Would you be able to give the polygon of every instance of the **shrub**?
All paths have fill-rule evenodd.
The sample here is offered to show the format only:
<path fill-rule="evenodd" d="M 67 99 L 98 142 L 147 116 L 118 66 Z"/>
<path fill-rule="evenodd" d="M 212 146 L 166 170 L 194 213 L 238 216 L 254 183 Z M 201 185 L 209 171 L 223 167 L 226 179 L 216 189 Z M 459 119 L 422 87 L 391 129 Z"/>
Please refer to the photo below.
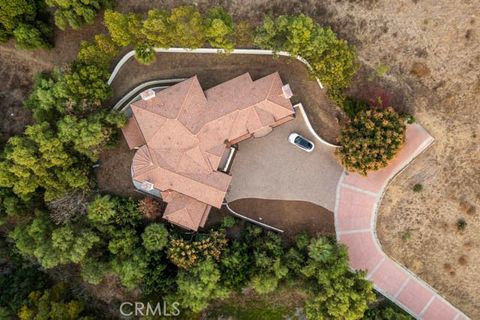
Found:
<path fill-rule="evenodd" d="M 150 45 L 140 44 L 142 45 L 138 45 L 135 49 L 135 57 L 137 61 L 145 65 L 148 65 L 155 61 L 156 57 L 156 53 L 153 47 L 149 46 Z"/>
<path fill-rule="evenodd" d="M 253 30 L 252 25 L 247 21 L 240 21 L 236 26 L 235 33 L 235 37 L 237 45 L 237 46 L 242 47 L 251 46 L 253 43 L 253 35 L 252 37 Z"/>
<path fill-rule="evenodd" d="M 163 224 L 151 224 L 146 227 L 144 233 L 142 234 L 143 244 L 146 249 L 150 251 L 159 251 L 163 249 L 168 243 L 169 235 L 168 231 Z"/>
<path fill-rule="evenodd" d="M 138 208 L 140 212 L 145 218 L 150 219 L 154 219 L 157 217 L 161 216 L 163 207 L 161 202 L 151 197 L 146 197 L 139 201 L 139 203 Z"/>
<path fill-rule="evenodd" d="M 423 188 L 422 184 L 418 183 L 413 186 L 413 191 L 419 193 L 417 192 L 421 192 L 423 189 Z"/>
<path fill-rule="evenodd" d="M 405 133 L 406 127 L 402 119 L 391 107 L 384 110 L 368 110 L 360 112 L 342 129 L 339 140 L 341 147 L 336 152 L 345 168 L 350 171 L 365 175 L 370 171 L 378 170 L 386 166 L 391 159 L 397 154 L 405 140 Z"/>
<path fill-rule="evenodd" d="M 463 218 L 459 218 L 457 221 L 456 225 L 458 230 L 461 231 L 465 230 L 465 229 L 467 225 L 467 223 L 465 219 Z"/>

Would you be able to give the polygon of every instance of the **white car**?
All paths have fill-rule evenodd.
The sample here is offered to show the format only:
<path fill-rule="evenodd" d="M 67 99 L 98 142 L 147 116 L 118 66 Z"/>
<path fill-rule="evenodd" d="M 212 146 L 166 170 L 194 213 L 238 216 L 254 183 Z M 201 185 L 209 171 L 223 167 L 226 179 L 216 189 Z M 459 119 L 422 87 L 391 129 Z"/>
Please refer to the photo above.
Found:
<path fill-rule="evenodd" d="M 314 149 L 314 145 L 311 141 L 296 133 L 291 133 L 288 138 L 289 142 L 293 144 L 303 150 L 307 152 L 312 152 Z"/>

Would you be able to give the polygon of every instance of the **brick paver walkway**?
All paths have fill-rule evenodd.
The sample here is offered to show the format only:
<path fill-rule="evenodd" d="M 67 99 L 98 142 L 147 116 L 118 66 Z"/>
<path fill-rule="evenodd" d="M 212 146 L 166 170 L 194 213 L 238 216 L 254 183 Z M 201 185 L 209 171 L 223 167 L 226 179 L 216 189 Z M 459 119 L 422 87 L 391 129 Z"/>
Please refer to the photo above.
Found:
<path fill-rule="evenodd" d="M 406 143 L 395 159 L 386 168 L 370 174 L 366 177 L 355 174 L 343 173 L 337 186 L 337 191 L 335 209 L 335 220 L 337 239 L 348 247 L 351 268 L 366 270 L 367 276 L 374 284 L 376 289 L 418 319 L 435 320 L 455 320 L 468 319 L 461 311 L 457 309 L 442 297 L 432 288 L 414 274 L 390 258 L 383 252 L 376 234 L 376 213 L 386 187 L 389 181 L 432 143 L 434 139 L 419 125 L 415 124 L 407 126 L 406 137 Z"/>

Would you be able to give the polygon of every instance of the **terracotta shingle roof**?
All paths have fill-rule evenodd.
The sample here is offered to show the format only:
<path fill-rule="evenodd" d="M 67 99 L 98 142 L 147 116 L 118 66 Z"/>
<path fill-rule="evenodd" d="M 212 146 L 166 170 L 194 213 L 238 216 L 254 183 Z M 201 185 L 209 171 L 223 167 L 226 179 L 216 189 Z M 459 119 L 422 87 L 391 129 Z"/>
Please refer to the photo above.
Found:
<path fill-rule="evenodd" d="M 283 84 L 277 72 L 255 81 L 247 73 L 205 91 L 201 87 L 196 76 L 156 93 L 155 97 L 145 100 L 140 100 L 131 104 L 132 116 L 122 130 L 130 148 L 139 148 L 134 157 L 132 165 L 132 177 L 139 182 L 148 181 L 161 191 L 162 198 L 168 203 L 164 218 L 176 224 L 195 231 L 205 223 L 211 206 L 220 207 L 231 180 L 231 176 L 217 170 L 222 157 L 227 150 L 227 142 L 245 138 L 254 133 L 267 129 L 277 121 L 290 116 L 294 113 L 290 100 L 284 97 L 282 89 Z"/>

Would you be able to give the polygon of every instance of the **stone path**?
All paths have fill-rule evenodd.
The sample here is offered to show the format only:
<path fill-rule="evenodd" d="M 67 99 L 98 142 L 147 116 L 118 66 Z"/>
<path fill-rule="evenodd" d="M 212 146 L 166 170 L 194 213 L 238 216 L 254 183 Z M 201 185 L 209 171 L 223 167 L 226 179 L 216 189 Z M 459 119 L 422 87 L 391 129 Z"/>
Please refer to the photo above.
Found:
<path fill-rule="evenodd" d="M 376 235 L 376 214 L 388 182 L 400 172 L 417 156 L 433 142 L 433 138 L 418 124 L 407 126 L 406 137 L 406 143 L 395 159 L 386 168 L 370 174 L 366 177 L 355 174 L 343 173 L 337 186 L 337 191 L 335 207 L 335 225 L 338 240 L 347 246 L 350 258 L 350 264 L 353 269 L 367 270 L 367 276 L 374 284 L 375 288 L 417 319 L 434 320 L 454 320 L 469 319 L 462 312 L 454 307 L 426 283 L 411 272 L 387 256 L 383 251 Z"/>

